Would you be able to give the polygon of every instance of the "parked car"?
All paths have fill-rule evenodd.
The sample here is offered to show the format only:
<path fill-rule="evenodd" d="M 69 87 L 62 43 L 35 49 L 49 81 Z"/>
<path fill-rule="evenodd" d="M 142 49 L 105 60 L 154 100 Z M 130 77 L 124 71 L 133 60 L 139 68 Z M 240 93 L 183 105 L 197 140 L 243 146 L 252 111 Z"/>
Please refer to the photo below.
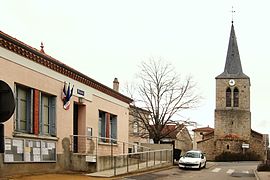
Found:
<path fill-rule="evenodd" d="M 179 168 L 195 168 L 199 169 L 207 167 L 206 166 L 206 158 L 203 152 L 202 151 L 194 150 L 189 150 L 191 151 L 187 151 L 184 155 L 180 157 L 179 162 Z"/>

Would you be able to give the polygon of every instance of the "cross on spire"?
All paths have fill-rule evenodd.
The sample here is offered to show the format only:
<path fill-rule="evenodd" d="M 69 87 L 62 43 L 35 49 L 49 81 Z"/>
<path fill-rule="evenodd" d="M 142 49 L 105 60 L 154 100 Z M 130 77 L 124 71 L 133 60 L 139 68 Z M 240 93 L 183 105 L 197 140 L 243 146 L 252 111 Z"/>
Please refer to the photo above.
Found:
<path fill-rule="evenodd" d="M 233 14 L 236 12 L 233 8 L 233 5 L 232 7 L 232 11 L 231 9 L 232 17 L 232 24 L 233 22 L 233 16 L 234 18 Z"/>

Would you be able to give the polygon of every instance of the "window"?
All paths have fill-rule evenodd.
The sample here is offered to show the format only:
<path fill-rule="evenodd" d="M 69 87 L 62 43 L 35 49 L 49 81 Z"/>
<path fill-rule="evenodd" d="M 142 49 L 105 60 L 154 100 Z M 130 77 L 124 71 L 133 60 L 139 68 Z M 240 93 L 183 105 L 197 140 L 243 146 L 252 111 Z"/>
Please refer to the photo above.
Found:
<path fill-rule="evenodd" d="M 110 133 L 109 133 L 112 139 L 117 139 L 117 116 L 115 115 L 110 114 L 110 126 L 111 124 L 110 129 Z M 113 142 L 116 143 L 118 142 Z"/>
<path fill-rule="evenodd" d="M 231 89 L 229 88 L 227 88 L 226 93 L 226 107 L 231 107 Z"/>
<path fill-rule="evenodd" d="M 40 99 L 40 108 L 39 129 L 39 133 L 45 135 L 52 135 L 52 136 L 56 135 L 56 128 L 55 124 L 56 120 L 56 117 L 55 112 L 56 114 L 55 107 L 55 98 L 56 97 L 41 93 Z"/>
<path fill-rule="evenodd" d="M 47 95 L 49 94 L 42 93 L 38 90 L 26 87 L 20 85 L 16 85 L 16 123 L 15 130 L 20 132 L 27 133 L 32 133 L 36 135 L 40 134 L 45 135 L 49 135 L 56 136 L 56 125 L 55 127 L 56 119 L 56 112 L 55 108 L 56 108 L 55 104 L 56 100 L 55 96 Z"/>
<path fill-rule="evenodd" d="M 238 107 L 239 105 L 239 91 L 236 87 L 233 92 L 233 104 L 234 102 L 233 106 L 235 107 Z"/>
<path fill-rule="evenodd" d="M 110 139 L 110 138 L 115 139 L 117 139 L 117 116 L 103 111 L 99 111 L 99 133 L 100 141 L 105 142 L 111 142 Z M 111 141 L 114 143 L 116 143 L 116 141 Z"/>
<path fill-rule="evenodd" d="M 139 122 L 135 120 L 133 123 L 133 132 L 134 134 L 138 134 L 139 132 Z"/>
<path fill-rule="evenodd" d="M 106 137 L 105 130 L 106 132 L 106 121 L 105 117 L 106 113 L 102 111 L 99 111 L 99 137 Z M 106 142 L 106 139 L 100 139 L 101 141 Z"/>
<path fill-rule="evenodd" d="M 16 86 L 16 130 L 22 132 L 32 133 L 32 120 L 33 98 L 33 93 L 31 89 L 24 87 L 20 86 Z"/>

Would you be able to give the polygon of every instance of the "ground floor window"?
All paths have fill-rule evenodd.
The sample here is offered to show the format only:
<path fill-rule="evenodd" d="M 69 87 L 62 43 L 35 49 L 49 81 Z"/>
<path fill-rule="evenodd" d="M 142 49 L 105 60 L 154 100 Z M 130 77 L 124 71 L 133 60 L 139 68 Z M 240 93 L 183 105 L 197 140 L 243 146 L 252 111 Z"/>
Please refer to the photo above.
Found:
<path fill-rule="evenodd" d="M 117 116 L 103 111 L 99 110 L 99 120 L 98 124 L 99 124 L 98 130 L 100 139 L 100 141 L 110 143 L 108 142 L 118 143 L 116 142 L 117 136 Z"/>
<path fill-rule="evenodd" d="M 16 122 L 15 129 L 16 131 L 26 133 L 38 135 L 45 135 L 56 136 L 56 96 L 50 95 L 35 89 L 17 84 L 15 88 L 16 93 L 16 112 L 15 116 Z"/>

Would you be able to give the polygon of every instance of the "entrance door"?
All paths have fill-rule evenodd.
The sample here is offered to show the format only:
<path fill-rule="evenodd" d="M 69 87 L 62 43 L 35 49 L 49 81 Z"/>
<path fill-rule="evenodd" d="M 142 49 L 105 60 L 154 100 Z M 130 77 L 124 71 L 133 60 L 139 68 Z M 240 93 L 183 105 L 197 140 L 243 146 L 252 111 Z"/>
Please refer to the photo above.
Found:
<path fill-rule="evenodd" d="M 73 110 L 73 136 L 74 134 L 73 139 L 73 152 L 76 153 L 78 152 L 78 135 L 77 137 L 78 133 L 78 104 L 74 103 Z"/>

